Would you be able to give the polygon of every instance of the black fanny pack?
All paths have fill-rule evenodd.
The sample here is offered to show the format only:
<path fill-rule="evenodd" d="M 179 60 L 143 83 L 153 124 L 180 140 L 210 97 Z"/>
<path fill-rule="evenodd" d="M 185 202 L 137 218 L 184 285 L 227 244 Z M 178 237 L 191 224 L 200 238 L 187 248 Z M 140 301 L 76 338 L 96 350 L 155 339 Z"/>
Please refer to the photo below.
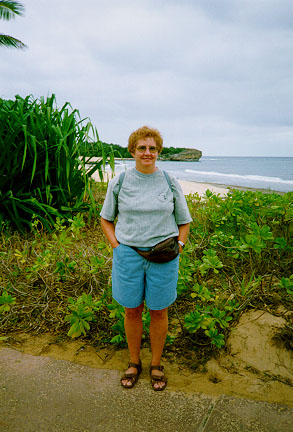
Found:
<path fill-rule="evenodd" d="M 179 246 L 178 242 L 177 237 L 171 237 L 161 242 L 154 246 L 148 251 L 143 251 L 138 249 L 137 247 L 131 246 L 136 252 L 148 260 L 152 262 L 159 263 L 163 263 L 168 262 L 174 259 L 178 256 L 179 252 Z"/>

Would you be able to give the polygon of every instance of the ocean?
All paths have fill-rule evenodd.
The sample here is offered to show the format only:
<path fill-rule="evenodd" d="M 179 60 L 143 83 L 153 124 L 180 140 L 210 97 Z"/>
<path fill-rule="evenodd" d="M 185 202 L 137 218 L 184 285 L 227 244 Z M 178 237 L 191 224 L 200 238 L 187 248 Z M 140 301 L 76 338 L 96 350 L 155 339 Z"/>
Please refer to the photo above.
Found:
<path fill-rule="evenodd" d="M 177 178 L 182 180 L 199 182 L 229 186 L 239 186 L 243 187 L 285 192 L 293 191 L 293 157 L 225 157 L 219 156 L 213 157 L 204 156 L 198 162 L 158 161 L 156 166 L 171 173 Z M 134 161 L 130 160 L 116 162 L 116 169 L 117 174 L 124 169 L 123 164 L 127 167 L 134 167 Z"/>

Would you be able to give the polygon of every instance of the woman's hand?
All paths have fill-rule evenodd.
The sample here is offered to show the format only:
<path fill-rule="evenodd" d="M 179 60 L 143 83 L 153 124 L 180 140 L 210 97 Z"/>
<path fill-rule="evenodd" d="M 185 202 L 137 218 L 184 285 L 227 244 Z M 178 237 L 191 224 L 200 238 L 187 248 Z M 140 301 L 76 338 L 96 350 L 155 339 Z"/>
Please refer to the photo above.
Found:
<path fill-rule="evenodd" d="M 115 227 L 114 222 L 101 218 L 101 225 L 102 229 L 110 244 L 113 249 L 119 246 L 120 243 L 118 241 L 115 236 Z"/>

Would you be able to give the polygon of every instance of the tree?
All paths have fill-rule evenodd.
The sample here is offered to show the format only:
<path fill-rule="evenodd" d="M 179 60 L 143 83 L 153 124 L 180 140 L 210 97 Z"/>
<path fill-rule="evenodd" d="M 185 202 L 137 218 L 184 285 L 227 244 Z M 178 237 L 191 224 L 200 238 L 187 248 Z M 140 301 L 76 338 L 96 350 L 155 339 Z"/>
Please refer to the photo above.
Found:
<path fill-rule="evenodd" d="M 0 19 L 9 20 L 15 18 L 15 15 L 22 15 L 24 11 L 24 8 L 22 4 L 16 1 L 5 0 L 7 1 L 0 1 Z M 0 33 L 0 46 L 19 48 L 24 48 L 27 46 L 23 42 L 11 36 Z"/>

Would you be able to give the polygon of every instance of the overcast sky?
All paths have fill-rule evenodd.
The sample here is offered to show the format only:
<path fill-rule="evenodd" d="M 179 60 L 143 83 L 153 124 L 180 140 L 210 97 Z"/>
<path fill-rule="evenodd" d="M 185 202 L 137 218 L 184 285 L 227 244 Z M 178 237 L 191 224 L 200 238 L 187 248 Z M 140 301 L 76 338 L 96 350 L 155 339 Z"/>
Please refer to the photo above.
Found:
<path fill-rule="evenodd" d="M 86 0 L 82 2 L 75 0 L 23 0 L 25 15 L 10 21 L 0 21 L 0 32 L 19 38 L 29 47 L 25 51 L 0 47 L 0 98 L 13 98 L 17 94 L 24 96 L 32 94 L 37 98 L 55 93 L 60 106 L 67 100 L 96 126 L 102 141 L 126 146 L 129 134 L 135 129 L 145 124 L 158 128 L 162 133 L 165 146 L 200 148 L 204 155 L 243 156 L 293 156 L 293 0 Z"/>

